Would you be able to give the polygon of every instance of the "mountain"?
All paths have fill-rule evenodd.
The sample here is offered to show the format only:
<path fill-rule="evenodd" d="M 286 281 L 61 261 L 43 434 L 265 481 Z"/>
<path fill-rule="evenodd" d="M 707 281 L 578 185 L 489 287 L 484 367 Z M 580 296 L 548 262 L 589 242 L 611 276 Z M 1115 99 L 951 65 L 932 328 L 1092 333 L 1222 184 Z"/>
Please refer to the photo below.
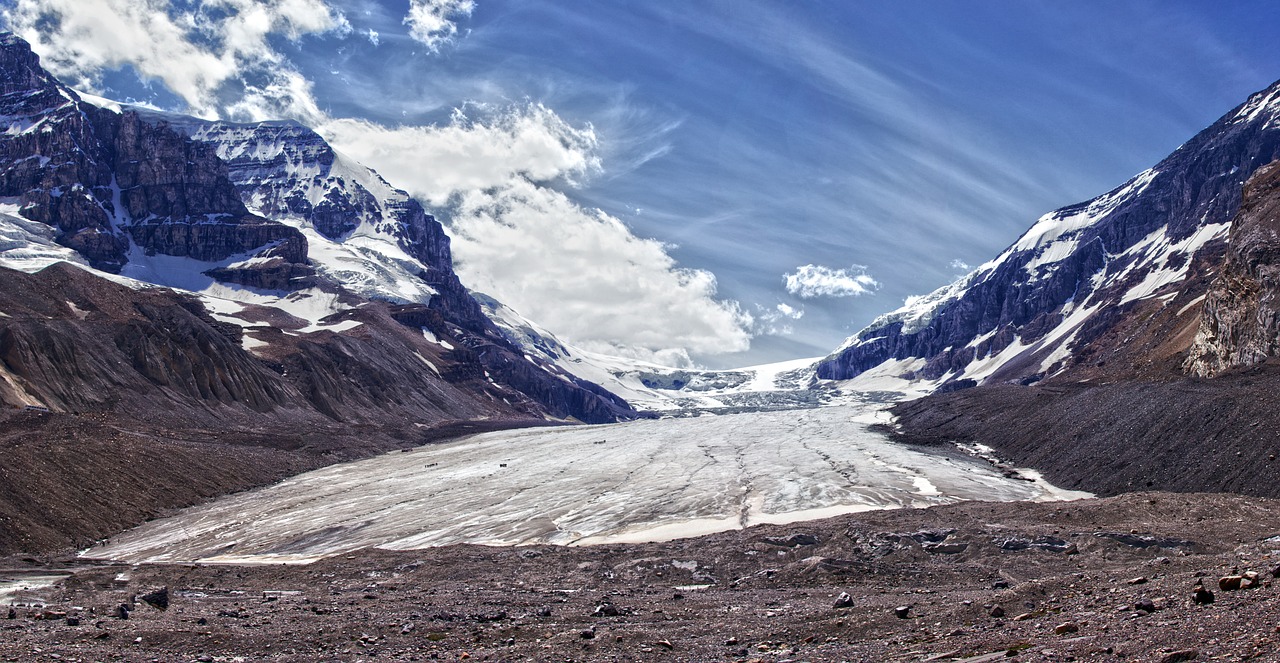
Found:
<path fill-rule="evenodd" d="M 853 377 L 853 383 L 917 380 L 935 391 L 930 395 L 894 406 L 895 430 L 907 441 L 926 444 L 978 443 L 1003 460 L 1041 470 L 1056 485 L 1109 496 L 1140 489 L 1280 496 L 1272 468 L 1280 454 L 1280 417 L 1271 402 L 1280 385 L 1280 224 L 1280 120 L 1280 84 L 1256 94 L 1151 169 L 1100 198 L 1047 215 L 999 257 L 953 285 L 880 319 L 819 366 L 819 375 Z"/>
<path fill-rule="evenodd" d="M 453 272 L 448 239 L 439 223 L 405 193 L 393 188 L 374 172 L 338 154 L 313 131 L 291 122 L 232 125 L 90 103 L 45 72 L 26 43 L 12 35 L 0 36 L 0 113 L 9 127 L 0 140 L 0 232 L 9 239 L 6 264 L 30 271 L 61 259 L 84 263 L 101 277 L 120 275 L 135 289 L 145 282 L 195 293 L 183 305 L 218 328 L 237 345 L 237 361 L 261 371 L 297 360 L 309 369 L 275 375 L 274 399 L 233 391 L 217 394 L 216 403 L 247 401 L 251 409 L 306 408 L 338 420 L 370 420 L 384 416 L 431 421 L 496 415 L 489 405 L 442 410 L 426 402 L 458 390 L 501 404 L 509 416 L 571 418 L 597 423 L 635 416 L 627 404 L 599 387 L 533 363 L 490 322 Z M 50 373 L 10 371 L 9 402 L 71 411 L 90 406 L 87 401 L 52 396 L 62 385 L 40 381 Z M 32 355 L 27 362 L 57 360 Z"/>
<path fill-rule="evenodd" d="M 830 380 L 890 378 L 946 389 L 1013 380 L 1028 383 L 1072 371 L 1084 377 L 1093 368 L 1110 373 L 1123 363 L 1127 374 L 1138 374 L 1161 362 L 1174 361 L 1196 332 L 1200 302 L 1226 243 L 1231 218 L 1240 206 L 1243 183 L 1257 170 L 1280 155 L 1280 83 L 1255 94 L 1151 168 L 1102 196 L 1043 215 L 1014 245 L 958 281 L 878 318 L 819 365 L 818 376 Z M 1147 344 L 1138 352 L 1135 341 Z"/>

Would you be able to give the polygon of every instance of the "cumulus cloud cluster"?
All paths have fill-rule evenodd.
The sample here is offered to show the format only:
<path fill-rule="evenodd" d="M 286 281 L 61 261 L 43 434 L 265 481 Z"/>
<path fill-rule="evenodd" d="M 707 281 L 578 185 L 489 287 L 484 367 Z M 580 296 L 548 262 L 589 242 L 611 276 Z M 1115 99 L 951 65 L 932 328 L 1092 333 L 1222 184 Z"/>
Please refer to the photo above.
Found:
<path fill-rule="evenodd" d="M 820 265 L 808 264 L 799 267 L 793 272 L 782 275 L 786 290 L 793 295 L 806 299 L 821 297 L 850 297 L 864 295 L 879 288 L 879 283 L 865 271 L 865 266 L 856 265 L 846 269 L 835 269 Z"/>
<path fill-rule="evenodd" d="M 490 108 L 470 103 L 454 111 L 448 125 L 388 127 L 360 119 L 338 119 L 326 121 L 317 127 L 333 144 L 360 161 L 374 166 L 385 178 L 432 205 L 443 206 L 453 194 L 501 185 L 518 176 L 541 184 L 559 179 L 571 185 L 603 167 L 595 153 L 599 142 L 592 126 L 573 127 L 542 104 L 531 103 L 504 108 Z"/>
<path fill-rule="evenodd" d="M 599 140 L 591 126 L 573 126 L 544 105 L 529 103 L 499 109 L 464 103 L 446 124 L 390 127 L 359 119 L 330 117 L 316 101 L 311 81 L 271 43 L 273 35 L 295 41 L 314 35 L 361 38 L 378 45 L 379 35 L 371 30 L 356 32 L 348 18 L 324 0 L 210 0 L 176 5 L 169 0 L 16 0 L 0 17 L 35 48 L 55 74 L 87 91 L 98 92 L 103 73 L 131 65 L 142 77 L 160 82 L 198 116 L 246 121 L 291 117 L 313 126 L 341 150 L 380 172 L 386 179 L 446 213 L 460 276 L 469 287 L 492 295 L 552 331 L 586 348 L 676 365 L 689 364 L 690 356 L 745 351 L 759 325 L 736 302 L 719 299 L 713 273 L 679 266 L 661 242 L 636 236 L 620 219 L 576 203 L 563 192 L 601 169 Z M 403 21 L 410 36 L 434 53 L 458 36 L 458 21 L 472 13 L 475 0 L 412 0 Z M 778 308 L 770 316 L 797 319 L 796 311 Z"/>

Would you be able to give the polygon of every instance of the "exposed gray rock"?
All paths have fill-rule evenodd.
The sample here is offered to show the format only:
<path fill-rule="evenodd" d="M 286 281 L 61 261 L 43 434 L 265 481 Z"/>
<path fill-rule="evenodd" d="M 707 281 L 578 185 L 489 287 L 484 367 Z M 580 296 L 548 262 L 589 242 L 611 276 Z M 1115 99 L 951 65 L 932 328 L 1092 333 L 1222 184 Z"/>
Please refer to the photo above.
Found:
<path fill-rule="evenodd" d="M 1214 376 L 1232 368 L 1254 365 L 1280 353 L 1280 215 L 1280 164 L 1272 163 L 1258 170 L 1245 186 L 1242 206 L 1233 221 L 1226 260 L 1206 295 L 1198 331 L 1185 363 L 1186 370 L 1193 375 Z"/>

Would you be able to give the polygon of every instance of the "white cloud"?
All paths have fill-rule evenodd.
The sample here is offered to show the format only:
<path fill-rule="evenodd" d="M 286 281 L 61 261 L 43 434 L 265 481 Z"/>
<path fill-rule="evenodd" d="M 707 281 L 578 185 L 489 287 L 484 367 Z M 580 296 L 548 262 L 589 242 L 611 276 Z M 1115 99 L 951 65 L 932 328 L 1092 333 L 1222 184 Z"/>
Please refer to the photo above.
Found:
<path fill-rule="evenodd" d="M 834 269 L 823 266 L 809 264 L 798 267 L 795 272 L 782 275 L 787 292 L 802 298 L 860 296 L 879 288 L 879 284 L 865 271 L 865 267 L 856 265 L 848 269 Z"/>
<path fill-rule="evenodd" d="M 380 45 L 380 34 L 376 31 L 372 29 L 368 29 L 365 34 L 367 38 L 372 45 L 376 47 Z"/>
<path fill-rule="evenodd" d="M 543 183 L 562 178 L 571 182 L 601 168 L 595 153 L 598 139 L 590 126 L 575 128 L 540 103 L 503 109 L 495 109 L 474 105 L 455 111 L 451 122 L 444 126 L 418 126 L 386 127 L 363 120 L 347 119 L 328 121 L 318 128 L 335 146 L 378 171 L 388 180 L 439 207 L 454 193 L 503 185 L 516 176 Z"/>
<path fill-rule="evenodd" d="M 795 331 L 789 322 L 801 319 L 804 315 L 804 309 L 793 307 L 785 303 L 778 303 L 774 308 L 767 308 L 757 304 L 753 322 L 753 332 L 758 335 L 765 335 L 782 336 L 791 334 Z"/>
<path fill-rule="evenodd" d="M 430 52 L 437 52 L 446 43 L 452 40 L 458 31 L 455 19 L 470 15 L 475 6 L 474 0 L 411 0 L 409 10 L 403 21 L 410 29 L 410 36 L 425 45 Z"/>
<path fill-rule="evenodd" d="M 780 315 L 794 320 L 798 320 L 802 318 L 804 314 L 804 310 L 795 308 L 790 306 L 785 303 L 778 303 L 775 308 Z"/>
<path fill-rule="evenodd" d="M 672 365 L 688 365 L 691 355 L 736 352 L 749 348 L 753 319 L 737 303 L 716 300 L 716 279 L 710 272 L 679 267 L 661 242 L 636 237 L 623 222 L 597 209 L 586 209 L 546 183 L 574 181 L 600 169 L 596 136 L 591 126 L 573 127 L 544 105 L 528 104 L 499 109 L 472 106 L 455 114 L 447 126 L 389 128 L 358 120 L 336 120 L 319 128 L 337 148 L 376 169 L 392 182 L 436 206 L 446 205 L 458 274 L 469 287 L 491 295 L 569 341 L 591 350 L 636 357 Z"/>
<path fill-rule="evenodd" d="M 949 264 L 950 268 L 959 272 L 966 273 L 970 272 L 972 270 L 972 266 L 965 262 L 959 259 L 954 259 Z"/>
<path fill-rule="evenodd" d="M 628 346 L 654 352 L 686 350 L 693 353 L 721 353 L 748 349 L 750 317 L 735 304 L 715 301 L 716 279 L 710 272 L 680 268 L 659 241 L 637 238 L 622 222 L 598 210 L 584 209 L 559 192 L 517 177 L 499 188 L 465 191 L 457 205 L 451 225 L 457 267 L 464 282 L 495 297 L 575 343 L 592 348 Z"/>
<path fill-rule="evenodd" d="M 186 103 L 193 113 L 207 118 L 228 115 L 218 100 L 231 83 L 258 76 L 266 83 L 250 86 L 267 105 L 259 113 L 285 108 L 305 110 L 316 107 L 313 98 L 287 98 L 274 95 L 311 94 L 309 85 L 300 86 L 289 77 L 300 77 L 284 57 L 272 48 L 267 37 L 278 34 L 295 41 L 306 35 L 328 33 L 345 36 L 353 30 L 348 20 L 322 0 L 205 0 L 199 9 L 176 9 L 169 0 L 20 0 L 0 13 L 9 28 L 31 43 L 51 72 L 79 88 L 98 92 L 100 74 L 129 64 L 144 78 L 157 80 Z M 243 99 L 238 108 L 246 108 Z"/>

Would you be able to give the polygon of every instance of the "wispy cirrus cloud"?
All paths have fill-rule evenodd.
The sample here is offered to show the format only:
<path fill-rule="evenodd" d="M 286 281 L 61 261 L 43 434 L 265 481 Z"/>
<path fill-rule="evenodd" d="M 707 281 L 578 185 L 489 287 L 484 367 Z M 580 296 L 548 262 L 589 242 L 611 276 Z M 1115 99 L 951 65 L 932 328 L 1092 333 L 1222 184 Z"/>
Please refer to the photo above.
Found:
<path fill-rule="evenodd" d="M 879 288 L 880 284 L 866 272 L 864 266 L 855 266 L 845 269 L 835 269 L 820 265 L 809 264 L 798 267 L 794 272 L 782 275 L 786 290 L 793 295 L 806 299 L 821 297 L 854 297 L 870 293 Z"/>

